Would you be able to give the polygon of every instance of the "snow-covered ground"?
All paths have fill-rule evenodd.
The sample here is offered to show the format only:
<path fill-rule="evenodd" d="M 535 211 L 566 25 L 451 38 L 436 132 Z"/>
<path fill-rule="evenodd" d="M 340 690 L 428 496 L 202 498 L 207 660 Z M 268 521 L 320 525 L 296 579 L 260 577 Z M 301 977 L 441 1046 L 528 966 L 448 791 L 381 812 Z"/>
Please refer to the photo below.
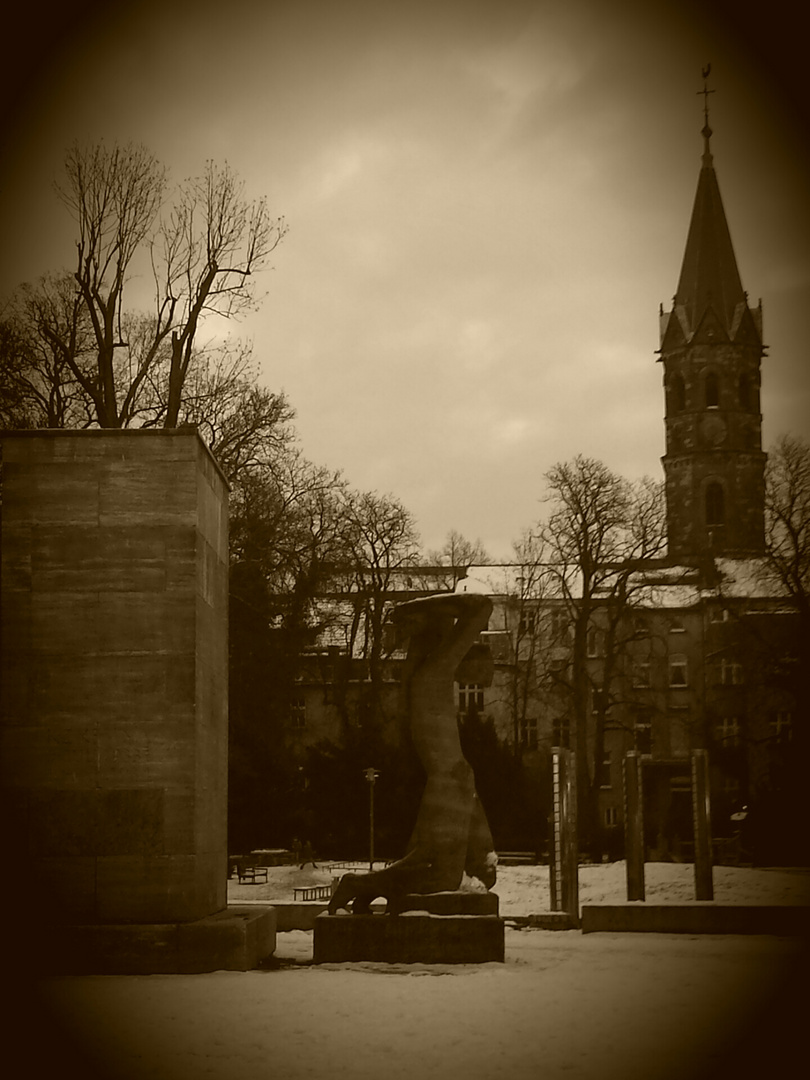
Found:
<path fill-rule="evenodd" d="M 725 904 L 810 904 L 810 871 L 802 869 L 778 869 L 717 866 L 713 868 L 715 902 Z M 499 866 L 495 892 L 499 895 L 501 916 L 523 916 L 550 910 L 549 871 L 548 866 Z M 327 883 L 344 871 L 330 870 L 330 864 L 319 864 L 316 870 L 309 864 L 302 869 L 287 866 L 268 868 L 268 884 L 238 884 L 233 879 L 228 884 L 229 903 L 242 903 L 246 901 L 293 902 L 295 888 Z M 687 902 L 694 899 L 694 870 L 692 864 L 646 863 L 645 868 L 645 889 L 647 901 L 652 903 Z M 626 867 L 624 862 L 600 865 L 584 865 L 579 868 L 579 903 L 620 903 L 626 901 Z"/>
<path fill-rule="evenodd" d="M 311 932 L 279 934 L 275 960 L 265 970 L 181 976 L 51 978 L 42 984 L 37 1037 L 28 1043 L 24 1067 L 7 1075 L 49 1076 L 72 1071 L 70 1039 L 75 1040 L 85 1078 L 180 1080 L 305 1080 L 501 1080 L 698 1080 L 777 1076 L 803 1069 L 792 1061 L 804 1038 L 807 996 L 800 942 L 767 936 L 729 937 L 529 931 L 506 928 L 506 963 L 456 966 L 360 964 L 311 965 Z M 808 872 L 715 868 L 717 900 L 725 902 L 801 902 L 807 899 Z M 504 914 L 527 914 L 548 909 L 542 867 L 502 867 L 498 886 Z M 679 900 L 691 897 L 691 866 L 650 864 L 647 869 L 649 899 Z M 581 867 L 582 900 L 624 900 L 624 866 Z M 267 888 L 277 891 L 301 872 L 285 868 Z M 256 900 L 264 886 L 245 886 Z"/>

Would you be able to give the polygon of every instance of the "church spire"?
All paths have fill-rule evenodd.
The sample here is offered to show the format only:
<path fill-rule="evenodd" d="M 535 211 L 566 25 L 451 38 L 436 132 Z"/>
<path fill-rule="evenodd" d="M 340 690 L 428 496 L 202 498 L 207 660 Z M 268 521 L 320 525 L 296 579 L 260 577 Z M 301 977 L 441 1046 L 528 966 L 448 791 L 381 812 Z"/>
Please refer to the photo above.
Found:
<path fill-rule="evenodd" d="M 704 124 L 702 130 L 704 149 L 697 189 L 675 301 L 683 325 L 690 336 L 696 332 L 710 308 L 728 336 L 732 337 L 738 305 L 746 300 L 739 273 L 714 167 L 709 138 L 714 134 L 709 124 L 708 95 L 714 92 L 706 86 L 710 68 L 709 64 L 703 71 L 704 90 L 697 92 L 704 95 Z"/>
<path fill-rule="evenodd" d="M 661 346 L 659 353 L 664 372 L 666 453 L 663 458 L 666 486 L 668 550 L 671 558 L 686 561 L 708 557 L 747 558 L 760 556 L 764 547 L 764 454 L 761 448 L 760 382 L 763 351 L 761 309 L 750 308 L 742 286 L 712 160 L 708 108 L 708 66 L 704 71 L 703 156 L 678 287 L 671 311 L 660 310 Z"/>

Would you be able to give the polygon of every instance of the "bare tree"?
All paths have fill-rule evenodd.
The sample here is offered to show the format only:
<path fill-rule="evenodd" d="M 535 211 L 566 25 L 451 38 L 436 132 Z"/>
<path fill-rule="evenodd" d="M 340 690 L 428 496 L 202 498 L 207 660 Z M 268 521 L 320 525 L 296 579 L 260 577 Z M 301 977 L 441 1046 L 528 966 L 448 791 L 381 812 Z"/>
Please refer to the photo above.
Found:
<path fill-rule="evenodd" d="M 208 162 L 202 176 L 185 181 L 169 210 L 162 211 L 167 182 L 165 170 L 142 145 L 108 146 L 102 143 L 89 148 L 72 147 L 65 160 L 65 181 L 56 189 L 77 225 L 76 268 L 73 277 L 75 320 L 48 326 L 48 339 L 64 370 L 82 390 L 94 422 L 105 428 L 143 424 L 144 394 L 148 411 L 160 400 L 163 410 L 148 421 L 171 429 L 180 422 L 183 388 L 198 349 L 198 336 L 205 318 L 213 314 L 226 318 L 235 317 L 256 302 L 251 280 L 286 233 L 284 219 L 271 219 L 264 200 L 248 201 L 231 168 Z M 150 314 L 137 314 L 129 299 L 140 290 L 138 272 L 151 270 L 154 291 Z M 81 339 L 72 333 L 75 323 L 82 325 Z"/>
<path fill-rule="evenodd" d="M 782 436 L 768 455 L 766 474 L 765 514 L 766 544 L 765 574 L 785 592 L 798 611 L 798 639 L 796 643 L 800 672 L 796 688 L 798 718 L 797 736 L 802 746 L 806 747 L 810 732 L 810 638 L 810 444 L 796 436 Z"/>
<path fill-rule="evenodd" d="M 412 514 L 394 497 L 373 492 L 348 492 L 344 510 L 348 528 L 349 560 L 343 567 L 343 577 L 352 607 L 351 623 L 347 633 L 347 652 L 345 669 L 336 689 L 344 720 L 348 724 L 346 681 L 354 657 L 361 657 L 368 677 L 361 715 L 362 722 L 377 726 L 383 721 L 383 662 L 389 640 L 385 628 L 387 617 L 393 605 L 392 593 L 396 590 L 398 576 L 404 571 L 418 565 L 418 536 Z"/>
<path fill-rule="evenodd" d="M 810 444 L 797 437 L 783 436 L 769 453 L 766 471 L 766 563 L 768 572 L 781 586 L 795 604 L 806 626 L 810 626 Z"/>
<path fill-rule="evenodd" d="M 426 558 L 429 565 L 450 567 L 453 571 L 452 575 L 441 577 L 436 583 L 436 587 L 453 591 L 459 580 L 464 578 L 470 566 L 491 564 L 492 559 L 486 551 L 481 540 L 470 541 L 457 530 L 453 529 L 448 532 L 442 549 L 427 551 Z"/>
<path fill-rule="evenodd" d="M 549 579 L 545 547 L 541 538 L 531 530 L 524 530 L 521 537 L 512 545 L 518 572 L 509 592 L 506 617 L 511 624 L 507 638 L 510 650 L 507 687 L 509 712 L 512 720 L 512 741 L 515 756 L 519 758 L 524 750 L 536 749 L 537 730 L 530 732 L 530 721 L 537 723 L 542 706 L 543 689 L 538 678 L 542 653 L 541 625 L 543 604 L 547 598 Z"/>
<path fill-rule="evenodd" d="M 227 343 L 219 348 L 195 354 L 187 374 L 178 421 L 195 425 L 215 455 L 228 480 L 233 483 L 246 473 L 275 468 L 281 461 L 286 461 L 295 437 L 291 426 L 295 413 L 284 394 L 272 392 L 259 384 L 249 349 Z"/>
<path fill-rule="evenodd" d="M 351 493 L 345 506 L 351 533 L 351 574 L 353 591 L 358 601 L 354 641 L 358 630 L 363 634 L 362 654 L 373 660 L 379 659 L 383 650 L 383 627 L 397 573 L 404 568 L 416 565 L 418 560 L 418 538 L 412 514 L 395 497 L 374 492 Z"/>
<path fill-rule="evenodd" d="M 0 324 L 0 413 L 5 427 L 88 427 L 93 421 L 92 403 L 74 372 L 74 368 L 80 369 L 84 378 L 91 381 L 94 376 L 92 362 L 92 332 L 87 315 L 70 276 L 48 275 L 35 284 L 21 286 L 6 304 Z"/>
<path fill-rule="evenodd" d="M 620 656 L 635 634 L 629 615 L 637 592 L 645 588 L 637 573 L 643 562 L 663 553 L 665 542 L 665 522 L 662 487 L 647 478 L 635 484 L 611 472 L 602 462 L 579 455 L 572 462 L 556 464 L 546 475 L 551 513 L 537 529 L 549 555 L 548 567 L 554 592 L 561 600 L 571 634 L 570 665 L 554 674 L 557 681 L 565 681 L 570 707 L 572 745 L 576 752 L 579 813 L 584 843 L 594 842 L 598 832 L 597 804 L 600 765 L 604 755 L 604 734 L 613 681 L 621 672 Z M 602 636 L 600 679 L 596 682 L 589 659 L 589 634 L 598 631 Z"/>

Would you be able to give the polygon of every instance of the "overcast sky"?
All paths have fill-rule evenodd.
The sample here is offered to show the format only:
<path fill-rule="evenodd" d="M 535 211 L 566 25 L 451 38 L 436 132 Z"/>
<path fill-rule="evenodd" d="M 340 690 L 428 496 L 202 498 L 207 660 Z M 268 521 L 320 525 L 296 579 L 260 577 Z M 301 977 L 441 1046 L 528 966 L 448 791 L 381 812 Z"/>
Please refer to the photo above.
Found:
<path fill-rule="evenodd" d="M 320 464 L 342 469 L 354 488 L 392 493 L 414 513 L 425 548 L 439 547 L 450 528 L 482 540 L 493 556 L 507 557 L 513 540 L 540 515 L 544 471 L 582 451 L 628 476 L 661 475 L 663 396 L 657 350 L 659 302 L 668 307 L 677 282 L 702 152 L 701 68 L 709 59 L 714 159 L 745 289 L 763 304 L 769 356 L 763 366 L 764 442 L 786 431 L 807 435 L 810 399 L 805 320 L 810 304 L 806 144 L 784 84 L 757 51 L 762 33 L 735 35 L 708 3 L 463 0 L 332 0 L 131 3 L 71 6 L 44 34 L 39 7 L 17 33 L 6 129 L 0 210 L 1 294 L 49 269 L 71 266 L 71 224 L 52 192 L 67 144 L 100 139 L 144 142 L 179 180 L 199 172 L 207 158 L 225 159 L 291 228 L 261 283 L 266 295 L 260 311 L 231 330 L 251 339 L 266 385 L 288 393 L 305 455 Z M 737 3 L 734 24 L 745 25 L 745 4 Z M 786 62 L 798 51 L 788 40 Z"/>

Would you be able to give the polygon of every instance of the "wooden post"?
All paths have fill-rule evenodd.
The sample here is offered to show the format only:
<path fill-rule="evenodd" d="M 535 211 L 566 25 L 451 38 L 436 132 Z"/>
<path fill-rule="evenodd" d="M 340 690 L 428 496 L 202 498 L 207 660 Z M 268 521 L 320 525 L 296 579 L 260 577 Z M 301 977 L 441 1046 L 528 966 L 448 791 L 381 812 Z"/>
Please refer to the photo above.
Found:
<path fill-rule="evenodd" d="M 574 921 L 575 925 L 579 925 L 578 868 L 578 846 L 576 804 L 576 765 L 574 752 L 566 749 L 554 748 L 552 752 L 553 814 L 551 876 L 551 906 L 553 911 L 567 912 Z"/>
<path fill-rule="evenodd" d="M 643 797 L 642 760 L 639 751 L 631 751 L 626 754 L 624 764 L 625 840 L 627 895 L 628 901 L 645 901 Z"/>
<path fill-rule="evenodd" d="M 696 900 L 710 901 L 714 899 L 713 888 L 709 778 L 708 771 L 708 753 L 704 748 L 692 751 L 691 763 L 692 767 L 692 796 L 694 839 L 694 867 Z"/>

